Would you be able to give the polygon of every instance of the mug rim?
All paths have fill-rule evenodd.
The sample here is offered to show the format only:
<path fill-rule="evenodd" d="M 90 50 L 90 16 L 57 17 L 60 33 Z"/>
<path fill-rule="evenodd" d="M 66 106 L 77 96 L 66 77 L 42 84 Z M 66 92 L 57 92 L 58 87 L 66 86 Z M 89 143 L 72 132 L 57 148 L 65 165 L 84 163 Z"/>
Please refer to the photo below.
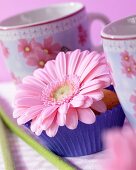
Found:
<path fill-rule="evenodd" d="M 107 29 L 110 29 L 112 26 L 117 27 L 114 25 L 117 25 L 122 22 L 125 21 L 129 20 L 130 19 L 135 18 L 136 21 L 136 15 L 132 15 L 121 19 L 119 19 L 110 23 L 105 26 L 101 32 L 101 38 L 111 40 L 132 40 L 136 39 L 136 34 L 134 34 L 128 35 L 130 34 L 122 35 L 118 35 L 110 33 L 106 33 Z"/>
<path fill-rule="evenodd" d="M 38 8 L 30 10 L 20 13 L 17 14 L 7 18 L 1 21 L 0 22 L 0 23 L 12 18 L 19 16 L 23 14 L 27 14 L 33 12 L 37 12 L 35 11 L 41 10 L 52 7 L 56 7 L 60 5 L 62 5 L 69 4 L 67 5 L 74 4 L 78 4 L 82 6 L 78 9 L 74 11 L 76 12 L 72 12 L 69 14 L 67 14 L 61 17 L 59 17 L 56 19 L 52 19 L 48 21 L 40 21 L 27 24 L 18 25 L 14 26 L 1 26 L 0 24 L 0 31 L 2 31 L 13 30 L 26 28 L 38 26 L 46 24 L 48 24 L 63 20 L 70 17 L 74 16 L 74 15 L 79 13 L 85 9 L 85 8 L 84 4 L 83 4 L 79 2 L 66 2 L 62 3 L 58 3 L 49 5 L 43 8 Z"/>

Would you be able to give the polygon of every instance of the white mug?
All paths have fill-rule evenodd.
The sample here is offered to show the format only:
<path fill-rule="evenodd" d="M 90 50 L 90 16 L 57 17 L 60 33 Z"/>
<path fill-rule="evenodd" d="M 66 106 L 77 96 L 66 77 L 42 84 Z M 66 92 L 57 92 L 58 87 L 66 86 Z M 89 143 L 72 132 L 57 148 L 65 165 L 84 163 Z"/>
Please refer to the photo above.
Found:
<path fill-rule="evenodd" d="M 121 104 L 126 115 L 132 126 L 136 128 L 136 15 L 132 16 L 130 16 L 126 18 L 124 18 L 109 24 L 104 28 L 101 34 L 103 39 L 103 43 L 104 51 L 108 60 L 109 64 L 111 67 L 111 72 L 113 76 L 114 86 L 118 96 Z"/>
<path fill-rule="evenodd" d="M 16 15 L 5 20 L 0 22 L 0 41 L 1 49 L 10 72 L 13 78 L 16 82 L 20 82 L 21 79 L 25 76 L 32 73 L 36 68 L 43 67 L 47 61 L 55 58 L 57 54 L 61 51 L 65 51 L 78 49 L 85 50 L 90 50 L 93 48 L 91 44 L 90 28 L 89 25 L 91 21 L 98 19 L 106 24 L 110 21 L 106 17 L 100 14 L 87 14 L 85 7 L 82 3 L 74 2 L 69 2 L 67 3 L 55 4 L 44 8 L 31 11 Z"/>

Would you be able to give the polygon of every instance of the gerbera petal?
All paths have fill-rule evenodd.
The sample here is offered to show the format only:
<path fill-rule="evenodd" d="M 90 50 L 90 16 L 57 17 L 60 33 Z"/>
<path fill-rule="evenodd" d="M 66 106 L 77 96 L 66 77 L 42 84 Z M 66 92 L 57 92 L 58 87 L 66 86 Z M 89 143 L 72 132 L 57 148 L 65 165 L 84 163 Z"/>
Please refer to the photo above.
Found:
<path fill-rule="evenodd" d="M 21 92 L 25 91 L 28 92 L 32 92 L 33 94 L 34 91 L 40 93 L 41 93 L 41 88 L 39 87 L 37 87 L 32 84 L 31 85 L 29 84 L 20 84 L 17 86 L 17 90 L 19 90 L 16 92 L 23 91 Z"/>
<path fill-rule="evenodd" d="M 35 132 L 36 135 L 39 136 L 40 136 L 43 130 L 44 129 L 42 129 L 39 127 L 38 127 Z"/>
<path fill-rule="evenodd" d="M 38 113 L 37 117 L 32 120 L 31 126 L 31 130 L 34 132 L 38 131 L 38 128 L 40 131 L 40 129 L 44 130 L 42 128 L 42 124 L 43 122 L 47 117 L 48 116 L 49 118 L 50 114 L 51 116 L 54 110 L 52 112 L 48 113 L 48 115 L 46 115 L 45 112 L 44 113 L 45 109 L 44 108 L 44 111 L 42 111 L 39 115 Z M 48 109 L 49 108 L 46 109 L 47 111 Z"/>
<path fill-rule="evenodd" d="M 44 108 L 43 109 L 42 114 L 41 112 L 42 117 L 42 121 L 43 121 L 50 116 L 57 110 L 58 106 L 56 105 L 51 105 L 53 106 L 48 106 Z"/>
<path fill-rule="evenodd" d="M 16 99 L 15 101 L 15 105 L 19 107 L 29 107 L 37 105 L 41 105 L 42 103 L 40 99 L 40 97 L 36 96 L 38 97 L 31 96 L 33 97 L 29 96 L 28 97 L 24 97 Z"/>
<path fill-rule="evenodd" d="M 89 85 L 89 83 L 84 85 L 85 86 L 81 87 L 80 91 L 81 89 L 80 94 L 83 94 L 81 95 L 94 91 L 99 89 L 103 89 L 104 86 L 105 88 L 105 83 L 104 82 L 100 82 L 99 80 L 94 81 L 96 80 L 92 81 L 91 81 Z"/>
<path fill-rule="evenodd" d="M 52 80 L 50 76 L 51 75 L 49 75 L 45 73 L 44 69 L 38 69 L 34 71 L 33 75 L 38 79 L 42 81 L 47 84 L 51 82 Z"/>
<path fill-rule="evenodd" d="M 81 88 L 80 86 L 80 91 L 88 87 L 93 86 L 100 84 L 100 81 L 97 79 L 92 80 L 87 82 L 82 83 Z"/>
<path fill-rule="evenodd" d="M 87 96 L 90 98 L 91 98 L 95 101 L 97 101 L 101 100 L 104 96 L 103 91 L 98 90 L 84 94 Z"/>
<path fill-rule="evenodd" d="M 66 58 L 68 58 L 69 57 L 68 68 L 67 74 L 70 75 L 74 74 L 77 66 L 77 63 L 79 59 L 81 51 L 80 50 L 76 50 L 72 52 L 71 55 Z"/>
<path fill-rule="evenodd" d="M 64 114 L 65 113 L 66 114 L 68 110 L 70 105 L 68 104 L 70 103 L 66 103 L 62 104 L 58 109 L 58 112 Z"/>
<path fill-rule="evenodd" d="M 102 88 L 100 83 L 99 85 L 98 83 L 98 85 L 88 87 L 84 89 L 79 93 L 82 94 L 82 95 L 96 90 Z"/>
<path fill-rule="evenodd" d="M 41 114 L 38 114 L 40 115 L 36 115 L 38 116 L 36 117 L 32 120 L 30 128 L 32 132 L 36 132 L 39 127 L 41 120 Z"/>
<path fill-rule="evenodd" d="M 79 108 L 77 109 L 78 115 L 78 117 L 80 121 L 86 124 L 91 124 L 95 122 L 96 118 L 96 117 L 93 111 L 89 108 Z"/>
<path fill-rule="evenodd" d="M 27 109 L 28 108 L 15 108 L 13 112 L 13 118 L 18 118 L 20 116 L 24 114 Z"/>
<path fill-rule="evenodd" d="M 46 134 L 50 137 L 54 137 L 56 134 L 58 130 L 58 126 L 59 127 L 55 121 L 54 121 L 50 127 L 46 130 Z"/>
<path fill-rule="evenodd" d="M 85 53 L 85 54 L 84 59 L 82 56 L 82 61 L 80 63 L 80 67 L 77 71 L 76 69 L 76 75 L 81 76 L 86 68 L 90 62 L 90 61 L 92 58 L 96 53 L 97 52 L 93 52 L 91 53 L 86 55 L 86 52 L 84 52 L 82 52 L 81 55 L 84 55 L 84 53 Z M 91 57 L 90 58 L 90 56 L 91 56 Z"/>
<path fill-rule="evenodd" d="M 80 54 L 79 58 L 76 64 L 75 72 L 73 72 L 77 75 L 81 76 L 79 72 L 80 67 L 87 54 L 89 54 L 89 52 L 90 51 L 86 50 L 82 52 L 80 52 Z M 71 55 L 71 54 L 72 53 L 68 54 Z M 80 51 L 80 50 L 79 49 L 79 51 Z"/>
<path fill-rule="evenodd" d="M 58 108 L 57 121 L 58 125 L 63 126 L 65 125 L 66 119 L 66 115 L 68 111 L 69 107 L 69 104 L 67 103 L 65 103 Z"/>
<path fill-rule="evenodd" d="M 85 96 L 81 95 L 78 95 L 74 97 L 70 102 L 70 103 L 72 106 L 73 107 L 79 107 L 83 105 L 85 100 Z"/>
<path fill-rule="evenodd" d="M 19 92 L 15 94 L 15 99 L 14 97 L 15 100 L 19 98 L 21 98 L 24 97 L 22 98 L 27 97 L 32 97 L 41 95 L 42 94 L 36 91 L 32 91 L 34 90 L 30 91 L 29 90 L 27 91 L 17 91 Z"/>
<path fill-rule="evenodd" d="M 48 61 L 45 65 L 44 70 L 47 70 L 45 72 L 49 75 L 51 76 L 52 80 L 56 80 L 57 77 L 55 69 L 55 64 L 54 60 L 52 60 Z"/>
<path fill-rule="evenodd" d="M 84 104 L 80 107 L 83 108 L 88 108 L 92 105 L 93 101 L 93 99 L 88 97 L 87 95 L 84 102 Z"/>
<path fill-rule="evenodd" d="M 88 54 L 89 58 L 90 56 L 90 62 L 89 60 L 88 64 L 81 75 L 80 79 L 81 83 L 88 75 L 89 74 L 91 74 L 91 71 L 94 67 L 99 65 L 100 59 L 100 54 L 96 54 L 95 52 L 93 53 Z"/>
<path fill-rule="evenodd" d="M 44 130 L 48 129 L 50 125 L 51 125 L 54 120 L 55 117 L 57 113 L 57 112 L 56 110 L 53 114 L 52 112 L 52 115 L 48 117 L 44 120 L 43 121 L 41 126 L 43 130 Z"/>
<path fill-rule="evenodd" d="M 61 80 L 62 80 L 65 75 L 66 77 L 66 62 L 65 53 L 64 52 L 60 52 L 57 56 L 55 62 L 56 69 L 57 75 L 60 81 Z"/>
<path fill-rule="evenodd" d="M 98 65 L 92 70 L 90 72 L 87 77 L 86 76 L 85 82 L 87 82 L 94 79 L 95 77 L 95 79 L 98 78 L 98 80 L 100 76 L 110 77 L 109 69 L 107 64 L 100 64 Z"/>
<path fill-rule="evenodd" d="M 21 115 L 17 120 L 17 121 L 19 125 L 24 124 L 29 121 L 33 119 L 39 114 L 40 114 L 41 110 L 42 110 L 42 106 L 40 105 L 38 106 L 34 106 L 30 108 L 26 109 L 26 112 L 25 110 L 24 114 Z"/>
<path fill-rule="evenodd" d="M 103 75 L 99 77 L 97 77 L 103 84 L 103 88 L 105 88 L 111 85 L 112 81 L 112 79 L 111 75 L 107 74 L 108 75 Z"/>
<path fill-rule="evenodd" d="M 37 87 L 43 88 L 45 85 L 45 83 L 40 80 L 35 78 L 36 77 L 30 76 L 25 76 L 27 77 L 23 78 L 22 82 L 25 84 L 30 84 L 31 85 L 32 84 L 36 86 Z"/>
<path fill-rule="evenodd" d="M 102 100 L 100 101 L 94 102 L 91 106 L 91 108 L 101 113 L 105 112 L 107 109 L 105 104 Z"/>
<path fill-rule="evenodd" d="M 75 129 L 77 127 L 78 123 L 78 117 L 77 110 L 73 108 L 70 108 L 68 111 L 66 119 L 66 124 L 67 128 L 71 129 Z"/>

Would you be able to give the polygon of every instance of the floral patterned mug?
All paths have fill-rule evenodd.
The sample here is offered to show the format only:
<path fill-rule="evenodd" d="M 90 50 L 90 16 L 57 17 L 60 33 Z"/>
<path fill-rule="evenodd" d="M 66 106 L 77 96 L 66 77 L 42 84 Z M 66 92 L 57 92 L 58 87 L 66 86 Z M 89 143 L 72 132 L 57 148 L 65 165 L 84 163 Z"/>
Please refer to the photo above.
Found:
<path fill-rule="evenodd" d="M 89 50 L 91 46 L 90 44 L 89 25 L 88 15 L 83 4 L 79 3 L 69 2 L 71 3 L 65 3 L 52 5 L 42 9 L 39 9 L 17 15 L 9 18 L 1 22 L 0 23 L 0 43 L 3 54 L 6 60 L 7 65 L 10 71 L 13 78 L 18 82 L 26 75 L 32 73 L 36 68 L 43 67 L 46 61 L 56 58 L 55 57 L 59 51 L 65 51 L 77 49 L 85 50 Z M 94 16 L 93 15 L 89 15 L 91 19 L 98 19 L 106 24 L 110 21 L 104 16 L 98 14 Z"/>
<path fill-rule="evenodd" d="M 103 43 L 104 51 L 111 67 L 111 72 L 113 76 L 114 86 L 125 113 L 127 117 L 132 125 L 132 126 L 136 128 L 136 15 L 134 16 L 130 16 L 114 22 L 107 25 L 102 31 L 101 35 L 103 39 Z"/>

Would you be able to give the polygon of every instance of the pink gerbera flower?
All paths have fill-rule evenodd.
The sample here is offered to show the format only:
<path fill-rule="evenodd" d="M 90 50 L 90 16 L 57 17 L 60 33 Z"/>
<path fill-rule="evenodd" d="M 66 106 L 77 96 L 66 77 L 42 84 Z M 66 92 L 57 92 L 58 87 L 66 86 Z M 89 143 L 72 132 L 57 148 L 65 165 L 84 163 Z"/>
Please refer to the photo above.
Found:
<path fill-rule="evenodd" d="M 7 47 L 6 48 L 1 40 L 0 43 L 0 44 L 2 52 L 5 58 L 8 58 L 9 54 L 9 51 Z"/>
<path fill-rule="evenodd" d="M 33 76 L 28 76 L 23 79 L 23 84 L 19 85 L 17 93 L 15 99 L 15 109 L 13 113 L 13 117 L 17 118 L 18 124 L 24 124 L 31 120 L 31 130 L 39 135 L 43 132 L 41 131 L 46 131 L 47 135 L 51 137 L 55 136 L 58 130 L 58 127 L 66 125 L 70 129 L 75 129 L 78 124 L 78 120 L 87 124 L 91 124 L 95 122 L 95 115 L 93 109 L 103 113 L 106 109 L 105 105 L 102 100 L 103 96 L 102 89 L 110 85 L 111 80 L 108 67 L 104 56 L 99 54 L 96 52 L 91 52 L 87 51 L 81 52 L 79 49 L 74 51 L 65 53 L 61 52 L 57 55 L 56 60 L 52 60 L 48 61 L 43 69 L 38 69 L 34 71 Z"/>
<path fill-rule="evenodd" d="M 106 134 L 104 139 L 105 139 L 106 148 L 109 149 L 107 153 L 105 156 L 104 161 L 102 161 L 102 164 L 103 170 L 135 170 L 136 168 L 136 163 L 135 159 L 136 153 L 136 133 L 130 128 L 124 128 L 122 129 L 123 130 L 117 129 L 110 131 Z"/>
<path fill-rule="evenodd" d="M 33 39 L 29 42 L 25 39 L 20 39 L 19 42 L 18 47 L 18 51 L 23 53 L 24 57 L 34 56 L 32 55 L 36 53 L 35 52 L 39 47 L 40 49 L 40 43 L 38 43 Z"/>

